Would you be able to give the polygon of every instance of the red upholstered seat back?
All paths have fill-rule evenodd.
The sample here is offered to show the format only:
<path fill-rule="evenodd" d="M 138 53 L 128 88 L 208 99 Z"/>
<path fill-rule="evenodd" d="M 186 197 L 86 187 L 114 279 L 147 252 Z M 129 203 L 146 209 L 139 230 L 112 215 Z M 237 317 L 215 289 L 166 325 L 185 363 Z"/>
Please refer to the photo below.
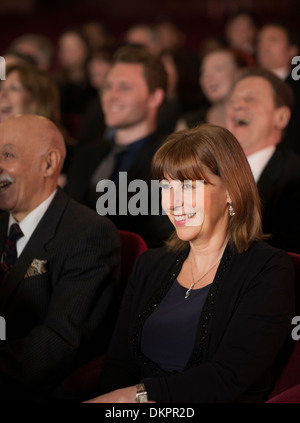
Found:
<path fill-rule="evenodd" d="M 296 395 L 300 395 L 300 339 L 295 341 L 291 336 L 289 340 L 286 352 L 285 359 L 282 369 L 271 393 L 269 396 L 269 402 L 287 402 L 287 399 L 291 400 L 292 397 L 294 400 Z M 295 269 L 295 316 L 300 316 L 300 254 L 289 253 L 294 265 Z M 297 389 L 290 390 L 297 385 L 299 385 Z M 291 323 L 291 332 L 294 327 Z M 290 391 L 291 395 L 286 392 Z"/>
<path fill-rule="evenodd" d="M 122 230 L 118 230 L 121 238 L 121 284 L 124 288 L 133 269 L 134 264 L 136 260 L 140 254 L 147 250 L 147 246 L 145 242 L 141 236 L 135 233 Z"/>

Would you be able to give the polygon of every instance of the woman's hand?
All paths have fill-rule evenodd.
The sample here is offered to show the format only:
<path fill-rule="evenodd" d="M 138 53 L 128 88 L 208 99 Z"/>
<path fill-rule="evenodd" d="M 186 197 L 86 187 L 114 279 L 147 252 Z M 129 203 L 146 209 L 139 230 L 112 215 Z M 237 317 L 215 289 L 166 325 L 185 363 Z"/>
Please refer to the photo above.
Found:
<path fill-rule="evenodd" d="M 99 396 L 87 401 L 84 402 L 87 403 L 136 403 L 136 386 L 131 386 L 133 387 L 128 387 L 116 390 L 106 394 Z"/>

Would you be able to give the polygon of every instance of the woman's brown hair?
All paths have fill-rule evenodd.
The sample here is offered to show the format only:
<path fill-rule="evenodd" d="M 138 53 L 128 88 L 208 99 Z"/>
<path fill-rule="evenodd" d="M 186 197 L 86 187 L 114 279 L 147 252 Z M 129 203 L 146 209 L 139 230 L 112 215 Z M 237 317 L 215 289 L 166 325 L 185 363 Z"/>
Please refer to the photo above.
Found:
<path fill-rule="evenodd" d="M 13 72 L 17 73 L 20 79 L 22 85 L 32 96 L 36 104 L 36 109 L 35 114 L 43 116 L 54 122 L 57 126 L 60 122 L 60 114 L 59 91 L 53 79 L 47 72 L 40 69 L 33 65 L 25 63 L 17 63 L 7 67 L 6 76 Z"/>
<path fill-rule="evenodd" d="M 156 153 L 152 162 L 153 178 L 161 180 L 167 177 L 177 180 L 203 180 L 209 183 L 209 173 L 216 175 L 223 181 L 231 199 L 235 215 L 229 218 L 227 230 L 229 241 L 240 252 L 248 249 L 251 243 L 264 237 L 261 224 L 260 200 L 256 184 L 246 157 L 238 141 L 226 128 L 209 124 L 204 124 L 194 128 L 176 132 L 170 135 Z M 184 249 L 187 242 L 179 240 L 175 231 L 168 243 L 169 248 L 176 250 Z"/>

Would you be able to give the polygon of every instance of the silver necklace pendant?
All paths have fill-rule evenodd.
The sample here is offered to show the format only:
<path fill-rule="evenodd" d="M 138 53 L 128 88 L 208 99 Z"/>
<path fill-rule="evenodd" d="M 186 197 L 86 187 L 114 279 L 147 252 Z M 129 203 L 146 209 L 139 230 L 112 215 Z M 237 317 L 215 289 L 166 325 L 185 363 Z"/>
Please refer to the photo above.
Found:
<path fill-rule="evenodd" d="M 194 282 L 186 292 L 185 295 L 185 299 L 187 299 L 191 294 L 191 292 L 195 284 Z"/>
<path fill-rule="evenodd" d="M 192 289 L 190 288 L 186 291 L 185 298 L 186 299 L 190 296 L 191 292 Z"/>

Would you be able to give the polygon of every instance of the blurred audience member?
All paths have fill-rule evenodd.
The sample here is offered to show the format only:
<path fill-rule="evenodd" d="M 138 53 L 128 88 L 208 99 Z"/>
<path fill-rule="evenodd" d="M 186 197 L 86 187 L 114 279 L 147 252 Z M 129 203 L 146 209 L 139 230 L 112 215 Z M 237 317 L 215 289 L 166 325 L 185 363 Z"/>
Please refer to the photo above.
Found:
<path fill-rule="evenodd" d="M 112 63 L 115 47 L 105 47 L 93 53 L 88 65 L 88 71 L 91 84 L 97 91 L 98 95 L 90 102 L 83 116 L 82 123 L 78 137 L 78 144 L 80 145 L 101 139 L 105 131 L 106 127 L 101 102 L 101 95 L 103 86 L 107 75 Z"/>
<path fill-rule="evenodd" d="M 291 67 L 291 59 L 299 53 L 299 48 L 294 34 L 290 28 L 280 23 L 270 23 L 263 26 L 258 32 L 257 49 L 257 57 L 258 65 L 276 74 L 280 78 L 284 80 L 290 77 Z"/>
<path fill-rule="evenodd" d="M 254 57 L 255 53 L 255 49 L 257 32 L 258 28 L 257 21 L 253 14 L 248 11 L 239 11 L 229 17 L 226 22 L 225 29 L 225 38 L 229 45 L 230 46 L 236 49 L 243 51 L 250 56 Z"/>
<path fill-rule="evenodd" d="M 173 61 L 177 70 L 177 94 L 182 113 L 199 107 L 205 100 L 198 84 L 199 72 L 199 61 L 197 56 L 186 47 L 186 33 L 174 22 L 171 19 L 162 17 L 157 20 L 156 24 L 156 31 L 161 47 L 161 55 L 166 57 L 169 63 Z"/>
<path fill-rule="evenodd" d="M 26 63 L 18 63 L 18 64 L 7 66 L 6 79 L 0 82 L 0 123 L 9 117 L 19 114 L 30 114 L 39 115 L 47 118 L 56 124 L 60 129 L 64 136 L 67 151 L 67 155 L 64 164 L 63 170 L 59 180 L 60 186 L 64 186 L 65 182 L 65 173 L 74 149 L 75 143 L 61 123 L 60 105 L 59 98 L 59 91 L 55 82 L 49 73 L 34 66 Z"/>
<path fill-rule="evenodd" d="M 56 84 L 46 71 L 37 68 L 36 66 L 24 63 L 15 64 L 7 66 L 6 73 L 6 80 L 0 81 L 0 122 L 5 121 L 8 117 L 19 114 L 36 114 L 46 117 L 58 125 L 60 121 L 59 96 Z"/>
<path fill-rule="evenodd" d="M 147 212 L 138 212 L 134 215 L 127 208 L 131 198 L 134 203 L 134 192 L 128 192 L 128 200 L 126 192 L 131 181 L 141 180 L 143 184 L 147 183 L 147 190 L 150 195 L 151 172 L 150 167 L 152 158 L 162 141 L 161 134 L 157 133 L 157 113 L 164 99 L 167 82 L 167 76 L 161 61 L 143 48 L 132 46 L 125 46 L 117 51 L 102 90 L 102 105 L 107 127 L 113 130 L 113 139 L 104 138 L 96 144 L 84 146 L 78 152 L 73 159 L 68 177 L 67 191 L 75 199 L 94 209 L 99 203 L 104 205 L 107 194 L 104 189 L 97 187 L 99 181 L 110 179 L 114 184 L 116 191 L 112 194 L 115 198 L 110 199 L 115 205 L 115 211 L 108 207 L 105 211 L 119 229 L 124 229 L 139 233 L 149 245 L 159 245 L 169 234 L 170 227 L 166 216 L 151 216 L 149 200 L 143 199 L 137 208 L 146 206 L 144 201 L 148 201 Z M 125 200 L 126 211 L 119 212 L 119 207 L 125 208 L 120 196 Z M 103 213 L 100 208 L 96 207 L 99 213 Z"/>
<path fill-rule="evenodd" d="M 300 155 L 300 142 L 299 138 L 300 128 L 300 121 L 299 117 L 300 111 L 300 87 L 299 82 L 294 80 L 291 75 L 292 67 L 292 57 L 299 55 L 299 44 L 298 39 L 293 30 L 285 24 L 276 22 L 267 24 L 262 27 L 258 33 L 257 54 L 257 61 L 259 66 L 272 72 L 283 80 L 287 82 L 292 89 L 294 94 L 294 104 L 290 121 L 284 135 L 283 143 Z"/>
<path fill-rule="evenodd" d="M 167 76 L 167 86 L 164 100 L 161 106 L 158 111 L 157 118 L 157 131 L 163 135 L 168 135 L 175 130 L 176 123 L 180 116 L 182 111 L 182 105 L 180 95 L 180 71 L 174 52 L 169 50 L 165 50 L 159 56 L 165 69 Z M 188 74 L 186 79 L 188 80 Z"/>
<path fill-rule="evenodd" d="M 168 78 L 167 91 L 163 103 L 158 112 L 157 121 L 158 131 L 167 135 L 174 130 L 176 122 L 180 114 L 180 108 L 178 96 L 178 73 L 177 64 L 175 64 L 172 52 L 163 51 L 160 42 L 156 28 L 154 25 L 146 23 L 138 23 L 131 26 L 126 32 L 124 37 L 124 41 L 131 45 L 138 46 L 145 48 L 152 54 L 160 57 L 167 73 Z"/>
<path fill-rule="evenodd" d="M 124 41 L 127 43 L 139 46 L 142 46 L 148 49 L 151 54 L 157 55 L 161 52 L 162 48 L 160 42 L 155 26 L 150 24 L 140 22 L 142 23 L 137 23 L 128 28 L 124 35 Z"/>
<path fill-rule="evenodd" d="M 115 47 L 104 47 L 100 49 L 93 53 L 88 63 L 88 72 L 90 81 L 92 86 L 99 92 L 102 88 L 106 78 L 108 72 L 111 66 L 113 55 L 116 49 Z"/>
<path fill-rule="evenodd" d="M 11 49 L 7 49 L 2 55 L 3 58 L 4 56 L 6 66 L 8 66 L 16 64 L 21 62 L 22 63 L 26 63 L 37 66 L 37 63 L 35 59 L 30 55 L 23 53 Z"/>
<path fill-rule="evenodd" d="M 300 157 L 287 149 L 281 143 L 284 131 L 288 124 L 293 103 L 293 93 L 288 85 L 271 72 L 260 68 L 249 70 L 236 82 L 230 97 L 227 114 L 227 127 L 236 137 L 240 143 L 247 157 L 255 179 L 262 202 L 262 219 L 264 233 L 271 233 L 270 243 L 285 250 L 300 253 Z"/>
<path fill-rule="evenodd" d="M 147 48 L 150 53 L 160 56 L 166 69 L 168 76 L 168 87 L 164 103 L 158 114 L 158 127 L 168 135 L 175 128 L 176 122 L 181 112 L 192 109 L 197 106 L 203 101 L 198 83 L 198 62 L 193 55 L 184 48 L 184 41 L 182 44 L 174 39 L 172 43 L 172 35 L 166 36 L 166 40 L 161 40 L 160 30 L 173 33 L 174 36 L 181 31 L 174 24 L 169 21 L 162 21 L 156 24 L 137 23 L 129 28 L 125 36 L 125 41 L 131 44 Z"/>
<path fill-rule="evenodd" d="M 162 53 L 162 57 L 168 58 L 169 66 L 173 63 L 177 73 L 177 88 L 176 86 L 177 95 L 180 106 L 182 112 L 186 112 L 197 108 L 205 102 L 205 99 L 202 91 L 199 85 L 199 60 L 195 56 L 184 51 L 164 50 Z"/>
<path fill-rule="evenodd" d="M 185 47 L 186 39 L 186 34 L 181 30 L 177 24 L 170 19 L 166 18 L 159 18 L 155 26 L 157 35 L 159 39 L 160 45 L 162 50 L 171 50 L 175 51 L 180 50 Z"/>
<path fill-rule="evenodd" d="M 41 34 L 25 34 L 15 39 L 11 44 L 10 49 L 17 52 L 31 56 L 34 60 L 39 68 L 47 71 L 51 70 L 53 64 L 54 50 L 54 46 L 51 40 L 47 37 Z"/>
<path fill-rule="evenodd" d="M 177 128 L 180 129 L 196 126 L 197 124 L 205 122 L 222 126 L 226 126 L 226 109 L 228 98 L 234 83 L 243 69 L 247 67 L 247 63 L 244 58 L 243 54 L 240 54 L 239 51 L 225 47 L 218 47 L 207 52 L 202 59 L 199 82 L 203 92 L 209 104 L 200 109 L 192 111 L 184 115 L 178 122 Z"/>
<path fill-rule="evenodd" d="M 65 30 L 60 36 L 58 42 L 58 65 L 57 80 L 60 91 L 61 109 L 63 123 L 69 130 L 72 136 L 77 137 L 81 126 L 82 116 L 91 100 L 97 96 L 96 90 L 91 86 L 88 75 L 87 65 L 90 58 L 90 51 L 89 44 L 82 32 L 76 28 Z"/>
<path fill-rule="evenodd" d="M 103 22 L 94 21 L 90 21 L 82 24 L 82 31 L 89 43 L 92 52 L 95 52 L 102 48 L 107 47 L 114 44 L 114 38 L 108 28 Z"/>

